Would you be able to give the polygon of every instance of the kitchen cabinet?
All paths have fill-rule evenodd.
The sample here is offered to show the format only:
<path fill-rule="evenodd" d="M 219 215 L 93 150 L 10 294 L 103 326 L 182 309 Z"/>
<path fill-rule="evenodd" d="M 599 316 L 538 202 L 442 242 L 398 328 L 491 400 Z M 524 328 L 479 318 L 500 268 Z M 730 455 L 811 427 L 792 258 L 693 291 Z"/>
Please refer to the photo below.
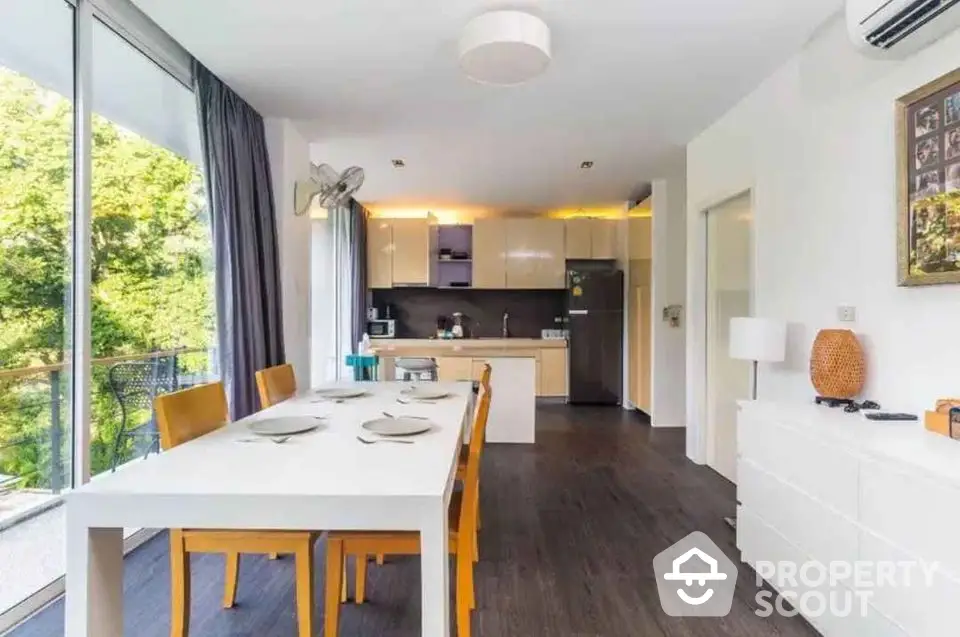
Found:
<path fill-rule="evenodd" d="M 429 218 L 400 219 L 370 218 L 367 224 L 367 247 L 368 287 L 375 289 L 406 285 L 430 285 L 432 256 L 431 249 L 431 227 Z"/>
<path fill-rule="evenodd" d="M 565 243 L 565 255 L 566 259 L 588 259 L 592 258 L 592 229 L 593 219 L 585 218 L 573 218 L 564 221 L 566 238 Z"/>
<path fill-rule="evenodd" d="M 428 218 L 414 218 L 410 219 L 391 219 L 393 248 L 392 279 L 393 285 L 430 285 L 432 260 L 430 222 Z"/>
<path fill-rule="evenodd" d="M 486 363 L 493 365 L 499 358 L 529 358 L 534 362 L 534 391 L 537 396 L 562 397 L 567 395 L 568 358 L 566 344 L 533 339 L 497 339 L 450 341 L 397 339 L 374 341 L 374 347 L 381 359 L 381 379 L 394 380 L 394 360 L 397 356 L 434 358 L 437 363 L 439 380 L 459 382 L 466 381 L 479 381 Z"/>
<path fill-rule="evenodd" d="M 628 247 L 630 260 L 645 260 L 652 259 L 652 217 L 631 217 L 628 221 Z"/>
<path fill-rule="evenodd" d="M 629 399 L 637 409 L 650 413 L 651 405 L 651 333 L 652 329 L 651 272 L 651 262 L 648 258 L 630 261 L 630 284 L 629 303 L 627 311 L 629 363 L 628 367 Z"/>
<path fill-rule="evenodd" d="M 616 259 L 618 252 L 617 248 L 618 240 L 618 231 L 621 225 L 620 221 L 615 219 L 591 219 L 591 259 Z"/>
<path fill-rule="evenodd" d="M 370 288 L 391 288 L 393 284 L 393 230 L 391 220 L 373 218 L 368 220 L 367 227 L 367 270 L 368 284 Z"/>
<path fill-rule="evenodd" d="M 480 382 L 484 368 L 484 366 L 489 363 L 487 359 L 481 359 L 473 358 L 472 361 L 472 371 L 471 376 L 472 380 Z"/>
<path fill-rule="evenodd" d="M 618 234 L 621 224 L 619 219 L 576 218 L 565 220 L 565 253 L 566 259 L 615 259 L 618 255 Z"/>
<path fill-rule="evenodd" d="M 473 288 L 490 289 L 503 289 L 507 287 L 507 281 L 506 238 L 507 234 L 505 219 L 479 219 L 474 222 L 472 234 L 472 258 L 473 262 L 472 283 Z"/>
<path fill-rule="evenodd" d="M 438 369 L 438 379 L 441 381 L 468 381 L 473 380 L 473 359 L 461 357 L 436 358 Z"/>
<path fill-rule="evenodd" d="M 506 219 L 506 288 L 511 289 L 565 289 L 565 257 L 564 224 L 556 220 L 529 218 Z"/>
<path fill-rule="evenodd" d="M 552 397 L 567 396 L 567 372 L 568 368 L 567 357 L 567 350 L 563 348 L 545 348 L 540 351 L 539 366 L 539 388 L 538 395 Z"/>

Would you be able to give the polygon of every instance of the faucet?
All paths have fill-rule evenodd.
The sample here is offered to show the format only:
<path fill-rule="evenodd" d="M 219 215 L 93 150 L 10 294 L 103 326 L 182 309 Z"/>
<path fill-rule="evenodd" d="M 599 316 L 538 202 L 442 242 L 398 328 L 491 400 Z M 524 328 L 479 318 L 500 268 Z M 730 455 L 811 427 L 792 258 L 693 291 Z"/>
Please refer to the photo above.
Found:
<path fill-rule="evenodd" d="M 502 317 L 502 327 L 501 334 L 502 338 L 509 338 L 509 314 L 507 310 L 504 310 Z"/>

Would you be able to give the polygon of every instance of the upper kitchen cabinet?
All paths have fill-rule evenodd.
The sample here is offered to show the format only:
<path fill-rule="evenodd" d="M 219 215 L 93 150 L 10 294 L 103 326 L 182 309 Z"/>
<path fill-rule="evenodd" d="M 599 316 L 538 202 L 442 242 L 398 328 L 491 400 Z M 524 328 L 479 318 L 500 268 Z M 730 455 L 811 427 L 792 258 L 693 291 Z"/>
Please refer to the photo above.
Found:
<path fill-rule="evenodd" d="M 617 258 L 618 231 L 621 226 L 621 221 L 616 219 L 591 219 L 591 259 L 613 259 Z"/>
<path fill-rule="evenodd" d="M 370 288 L 391 288 L 393 284 L 393 235 L 392 220 L 372 218 L 367 221 L 367 240 L 368 284 Z"/>
<path fill-rule="evenodd" d="M 392 231 L 393 254 L 392 267 L 392 282 L 394 286 L 417 285 L 431 285 L 431 262 L 433 257 L 431 249 L 431 227 L 429 218 L 412 218 L 408 219 L 391 219 Z"/>
<path fill-rule="evenodd" d="M 628 251 L 630 260 L 644 260 L 652 258 L 652 217 L 631 217 L 628 221 L 628 228 L 629 244 Z"/>
<path fill-rule="evenodd" d="M 507 287 L 506 236 L 506 219 L 479 219 L 474 222 L 472 237 L 472 258 L 473 262 L 472 279 L 473 288 L 494 289 L 502 289 Z"/>
<path fill-rule="evenodd" d="M 575 218 L 564 220 L 566 236 L 565 251 L 566 259 L 588 259 L 592 258 L 592 229 L 593 219 L 585 218 Z"/>
<path fill-rule="evenodd" d="M 564 224 L 556 220 L 529 218 L 506 219 L 506 287 L 512 289 L 565 289 L 565 257 Z"/>
<path fill-rule="evenodd" d="M 567 259 L 617 259 L 618 232 L 621 220 L 613 219 L 583 218 L 565 219 L 566 239 L 565 253 Z"/>

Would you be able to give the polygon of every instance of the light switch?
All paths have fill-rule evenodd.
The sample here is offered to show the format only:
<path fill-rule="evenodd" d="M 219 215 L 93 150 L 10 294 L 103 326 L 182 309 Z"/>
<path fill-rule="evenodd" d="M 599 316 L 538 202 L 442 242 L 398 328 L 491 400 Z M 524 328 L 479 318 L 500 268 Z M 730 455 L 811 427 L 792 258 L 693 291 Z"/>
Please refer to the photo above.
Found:
<path fill-rule="evenodd" d="M 856 308 L 853 306 L 839 306 L 837 312 L 838 320 L 842 322 L 856 322 Z"/>

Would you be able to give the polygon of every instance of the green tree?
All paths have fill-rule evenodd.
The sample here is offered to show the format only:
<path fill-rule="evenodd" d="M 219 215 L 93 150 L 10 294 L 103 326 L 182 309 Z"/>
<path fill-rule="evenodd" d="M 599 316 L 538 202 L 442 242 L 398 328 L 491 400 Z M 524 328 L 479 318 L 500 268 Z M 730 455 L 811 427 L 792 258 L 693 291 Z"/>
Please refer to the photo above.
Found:
<path fill-rule="evenodd" d="M 93 356 L 97 358 L 136 354 L 177 347 L 208 348 L 213 344 L 212 251 L 200 170 L 187 160 L 97 115 L 93 117 L 91 313 Z M 64 360 L 70 280 L 70 255 L 73 188 L 72 103 L 24 76 L 0 67 L 0 368 L 7 369 L 58 364 Z M 50 387 L 46 373 L 27 377 L 0 378 L 0 472 L 24 475 L 33 486 L 49 480 Z M 92 468 L 95 473 L 109 466 L 113 440 L 119 425 L 118 405 L 109 392 L 105 368 L 94 367 Z M 200 371 L 207 363 L 205 356 L 187 357 L 185 373 Z"/>

